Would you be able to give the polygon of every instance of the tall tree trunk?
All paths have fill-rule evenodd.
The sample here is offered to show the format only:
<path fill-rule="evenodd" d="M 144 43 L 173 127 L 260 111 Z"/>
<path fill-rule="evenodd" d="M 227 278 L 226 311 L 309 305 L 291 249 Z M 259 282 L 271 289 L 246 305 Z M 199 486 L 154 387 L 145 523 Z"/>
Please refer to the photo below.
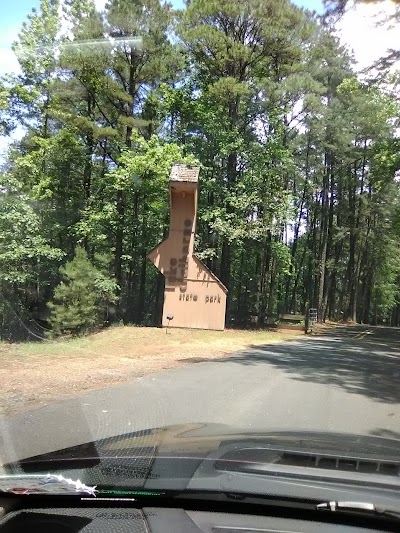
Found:
<path fill-rule="evenodd" d="M 242 283 L 239 281 L 243 279 L 244 254 L 244 250 L 242 250 L 240 255 L 239 268 L 238 276 L 239 282 L 237 283 L 236 310 L 236 320 L 238 324 L 241 324 L 243 319 L 242 296 Z"/>
<path fill-rule="evenodd" d="M 298 290 L 301 274 L 302 272 L 307 250 L 306 246 L 304 246 L 303 249 L 300 260 L 298 265 L 294 284 L 292 290 L 290 309 L 296 315 L 298 307 L 297 304 L 298 294 Z"/>
<path fill-rule="evenodd" d="M 116 195 L 117 223 L 115 246 L 115 276 L 121 292 L 123 289 L 122 262 L 125 227 L 125 194 L 123 190 L 117 190 Z M 129 79 L 127 89 L 128 94 L 131 98 L 131 102 L 128 106 L 127 115 L 130 119 L 133 115 L 134 105 L 134 100 L 136 93 L 135 74 L 136 70 L 135 59 L 135 51 L 133 45 L 130 50 Z M 125 143 L 128 148 L 131 148 L 131 137 L 133 129 L 131 125 L 127 125 L 126 132 Z"/>
<path fill-rule="evenodd" d="M 124 226 L 124 219 L 125 211 L 123 191 L 117 189 L 116 196 L 117 220 L 116 236 L 115 243 L 115 263 L 114 265 L 115 277 L 119 287 L 120 291 L 122 290 L 122 260 L 123 248 Z"/>
<path fill-rule="evenodd" d="M 316 240 L 315 213 L 308 213 L 308 235 L 307 242 L 308 256 L 307 269 L 305 273 L 305 279 L 304 283 L 305 291 L 305 301 L 309 302 L 310 307 L 315 307 L 315 282 L 316 278 L 315 273 L 315 269 L 316 245 Z"/>
<path fill-rule="evenodd" d="M 223 238 L 222 247 L 220 267 L 220 271 L 219 276 L 223 284 L 229 289 L 231 281 L 231 245 L 227 238 Z"/>
<path fill-rule="evenodd" d="M 147 260 L 146 250 L 143 250 L 141 256 L 140 278 L 138 298 L 138 305 L 137 316 L 136 320 L 138 324 L 142 324 L 144 316 L 146 285 Z"/>
<path fill-rule="evenodd" d="M 228 290 L 227 301 L 227 307 L 226 318 L 229 324 L 231 312 L 231 297 L 229 292 L 231 285 L 231 259 L 232 253 L 231 249 L 232 245 L 226 237 L 224 237 L 222 247 L 221 261 L 220 278 Z M 237 172 L 237 153 L 234 149 L 227 157 L 227 180 L 228 192 L 230 192 L 236 182 Z M 237 124 L 240 99 L 238 95 L 234 100 L 230 102 L 228 110 L 230 121 L 230 127 L 231 131 L 235 131 Z M 226 207 L 228 214 L 232 213 L 232 208 L 229 202 Z"/>
<path fill-rule="evenodd" d="M 306 184 L 304 187 L 302 199 L 300 205 L 298 218 L 295 224 L 293 239 L 293 242 L 291 248 L 291 256 L 292 270 L 291 275 L 287 276 L 285 291 L 285 311 L 289 312 L 294 310 L 290 308 L 290 303 L 294 300 L 290 300 L 291 293 L 290 289 L 292 277 L 294 272 L 296 272 L 295 267 L 296 253 L 297 251 L 299 234 L 301 222 L 303 215 L 303 207 L 305 199 L 306 189 Z M 296 277 L 297 280 L 297 274 Z"/>
<path fill-rule="evenodd" d="M 162 273 L 158 272 L 157 276 L 156 289 L 156 294 L 154 306 L 153 317 L 153 322 L 156 327 L 160 327 L 162 323 L 162 317 L 163 303 L 164 293 L 165 279 Z"/>
<path fill-rule="evenodd" d="M 356 202 L 355 195 L 356 197 L 355 175 L 349 187 L 349 257 L 347 273 L 347 281 L 348 288 L 347 292 L 349 296 L 346 318 L 356 322 L 356 307 L 357 303 L 356 298 L 355 262 L 356 260 Z"/>
<path fill-rule="evenodd" d="M 329 208 L 328 220 L 327 239 L 327 258 L 328 262 L 332 257 L 333 237 L 334 206 L 335 188 L 335 184 L 333 168 L 333 156 L 330 159 L 330 166 L 329 170 L 330 176 Z M 328 268 L 328 266 L 325 271 L 325 277 L 323 303 L 322 307 L 323 321 L 327 320 L 328 310 L 328 299 L 333 276 L 332 267 Z"/>
<path fill-rule="evenodd" d="M 277 276 L 275 274 L 275 262 L 274 258 L 272 258 L 270 271 L 270 275 L 269 292 L 268 297 L 267 316 L 271 317 L 275 314 L 274 303 L 275 303 L 274 298 L 275 288 Z"/>
<path fill-rule="evenodd" d="M 268 284 L 270 268 L 271 268 L 272 242 L 272 236 L 269 230 L 265 239 L 262 267 L 262 273 L 260 283 L 260 288 L 261 292 L 260 297 L 259 324 L 261 325 L 265 324 L 266 320 L 269 322 L 271 318 L 267 311 L 269 288 Z"/>
<path fill-rule="evenodd" d="M 331 166 L 331 155 L 327 152 L 325 155 L 325 167 L 321 203 L 321 217 L 320 240 L 319 274 L 318 298 L 318 302 L 317 306 L 318 310 L 318 321 L 322 322 L 324 318 L 324 294 L 325 286 L 326 266 L 328 242 L 328 215 L 329 209 L 328 198 L 329 178 Z"/>

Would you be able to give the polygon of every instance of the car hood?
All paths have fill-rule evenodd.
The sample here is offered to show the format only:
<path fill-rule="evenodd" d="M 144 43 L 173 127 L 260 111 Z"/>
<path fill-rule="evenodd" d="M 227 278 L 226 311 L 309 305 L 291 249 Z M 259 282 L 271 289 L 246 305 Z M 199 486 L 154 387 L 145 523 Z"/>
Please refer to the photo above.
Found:
<path fill-rule="evenodd" d="M 243 430 L 224 425 L 195 423 L 154 428 L 110 437 L 3 465 L 5 473 L 59 473 L 81 479 L 86 483 L 107 486 L 113 485 L 135 487 L 163 487 L 171 485 L 185 487 L 196 477 L 202 476 L 208 479 L 224 472 L 251 473 L 257 475 L 281 472 L 307 472 L 313 475 L 355 476 L 372 474 L 376 477 L 398 482 L 400 469 L 400 441 L 381 437 L 326 432 L 284 431 L 268 432 Z"/>

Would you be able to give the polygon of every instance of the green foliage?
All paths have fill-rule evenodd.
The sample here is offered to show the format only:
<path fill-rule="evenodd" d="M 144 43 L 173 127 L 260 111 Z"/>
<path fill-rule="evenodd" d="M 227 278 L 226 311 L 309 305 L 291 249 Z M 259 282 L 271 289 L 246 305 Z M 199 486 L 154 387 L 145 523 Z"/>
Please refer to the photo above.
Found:
<path fill-rule="evenodd" d="M 103 270 L 97 267 L 89 261 L 87 254 L 83 248 L 76 247 L 74 259 L 60 268 L 61 282 L 55 289 L 53 299 L 48 305 L 51 310 L 50 321 L 53 335 L 69 334 L 78 335 L 103 325 L 107 318 L 107 309 L 109 304 L 116 302 L 116 292 L 117 288 L 115 280 Z"/>
<path fill-rule="evenodd" d="M 44 298 L 44 291 L 64 254 L 62 250 L 51 245 L 44 230 L 40 214 L 40 208 L 34 200 L 25 193 L 17 179 L 7 175 L 2 175 L 0 193 L 0 338 L 14 339 L 29 333 L 29 327 L 26 323 L 27 309 Z"/>
<path fill-rule="evenodd" d="M 131 145 L 129 149 L 124 149 L 118 160 L 119 164 L 117 168 L 109 172 L 106 177 L 113 185 L 117 189 L 123 190 L 134 188 L 142 188 L 146 190 L 146 196 L 153 196 L 156 192 L 156 198 L 159 191 L 167 188 L 167 181 L 171 168 L 174 163 L 192 164 L 193 165 L 197 163 L 196 159 L 192 156 L 183 156 L 182 150 L 177 144 L 168 144 L 164 143 L 154 134 L 148 141 L 134 129 L 130 137 Z"/>
<path fill-rule="evenodd" d="M 59 261 L 64 253 L 59 249 L 51 247 L 44 237 L 38 207 L 33 200 L 24 194 L 19 183 L 13 178 L 3 176 L 3 187 L 0 193 L 0 282 L 10 284 L 22 284 L 32 282 L 38 277 L 40 265 L 48 261 Z"/>

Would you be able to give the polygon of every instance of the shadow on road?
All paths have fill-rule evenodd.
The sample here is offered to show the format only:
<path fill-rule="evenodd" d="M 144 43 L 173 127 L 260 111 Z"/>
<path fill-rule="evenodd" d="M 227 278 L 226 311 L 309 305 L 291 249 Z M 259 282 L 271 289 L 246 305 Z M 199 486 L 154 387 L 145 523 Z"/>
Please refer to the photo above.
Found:
<path fill-rule="evenodd" d="M 382 428 L 374 428 L 376 429 L 370 431 L 369 433 L 370 435 L 399 440 L 400 442 L 400 433 L 390 430 Z"/>
<path fill-rule="evenodd" d="M 245 365 L 274 366 L 287 372 L 292 379 L 323 384 L 328 384 L 343 388 L 348 392 L 366 396 L 378 402 L 400 403 L 400 329 L 383 328 L 351 327 L 328 331 L 325 335 L 300 341 L 290 341 L 280 345 L 250 346 L 251 350 L 239 353 L 216 361 L 228 363 L 233 361 Z"/>

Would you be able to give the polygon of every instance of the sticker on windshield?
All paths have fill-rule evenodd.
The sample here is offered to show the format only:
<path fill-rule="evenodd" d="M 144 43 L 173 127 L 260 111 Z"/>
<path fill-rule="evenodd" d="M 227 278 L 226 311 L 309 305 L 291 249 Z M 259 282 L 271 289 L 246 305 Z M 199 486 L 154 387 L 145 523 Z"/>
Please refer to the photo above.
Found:
<path fill-rule="evenodd" d="M 68 479 L 61 475 L 46 474 L 48 475 L 22 475 L 0 476 L 0 492 L 5 492 L 24 495 L 29 494 L 87 494 L 92 496 L 96 496 L 96 487 L 91 487 L 86 485 L 79 480 Z"/>

